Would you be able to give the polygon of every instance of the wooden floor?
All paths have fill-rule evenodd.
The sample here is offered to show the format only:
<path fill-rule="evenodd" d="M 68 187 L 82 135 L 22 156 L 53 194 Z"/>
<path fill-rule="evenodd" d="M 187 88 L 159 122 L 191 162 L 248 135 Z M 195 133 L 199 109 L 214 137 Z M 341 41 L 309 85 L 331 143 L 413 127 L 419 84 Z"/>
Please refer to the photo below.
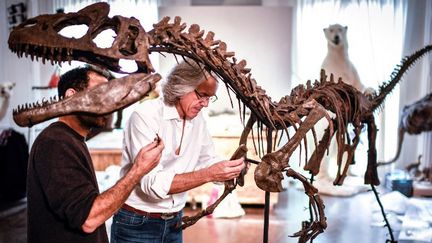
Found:
<path fill-rule="evenodd" d="M 391 239 L 387 235 L 387 229 L 382 227 L 371 226 L 372 217 L 377 217 L 380 222 L 382 218 L 379 213 L 372 215 L 371 205 L 375 202 L 374 197 L 372 192 L 366 192 L 347 198 L 337 197 L 322 196 L 326 206 L 325 210 L 328 226 L 326 230 L 316 238 L 313 242 L 322 243 L 350 243 L 354 242 L 367 243 L 385 243 L 387 239 Z M 223 219 L 203 218 L 194 225 L 184 231 L 183 242 L 190 243 L 200 242 L 209 243 L 236 243 L 240 242 L 249 243 L 256 243 L 265 242 L 263 238 L 264 227 L 263 226 L 264 219 L 263 208 L 245 208 L 247 214 L 239 218 L 231 219 Z M 268 243 L 285 243 L 298 242 L 298 238 L 294 238 L 288 237 L 300 229 L 301 225 L 301 221 L 308 219 L 309 212 L 305 209 L 307 205 L 307 198 L 302 191 L 295 189 L 289 189 L 284 193 L 280 204 L 283 209 L 271 207 L 268 234 Z M 190 208 L 185 210 L 186 215 L 193 213 Z M 395 232 L 395 238 L 399 232 Z"/>
<path fill-rule="evenodd" d="M 328 226 L 324 233 L 320 234 L 314 241 L 318 243 L 385 243 L 388 237 L 386 228 L 371 225 L 372 221 L 382 221 L 382 216 L 378 213 L 372 213 L 371 207 L 375 202 L 372 192 L 365 192 L 352 197 L 345 198 L 322 196 L 326 206 L 325 210 Z M 205 217 L 189 228 L 185 229 L 183 238 L 185 243 L 264 243 L 263 236 L 264 229 L 263 224 L 264 220 L 263 208 L 249 208 L 244 206 L 247 215 L 232 219 L 225 219 Z M 285 243 L 298 242 L 298 238 L 289 238 L 294 233 L 300 229 L 301 221 L 308 219 L 307 198 L 301 190 L 290 188 L 279 197 L 278 207 L 271 205 L 268 238 L 268 243 Z M 13 212 L 0 209 L 0 243 L 15 243 L 26 242 L 25 229 L 25 204 Z M 185 216 L 194 213 L 188 206 L 185 210 Z M 395 231 L 394 236 L 398 236 L 397 227 L 392 225 Z M 406 241 L 397 241 L 401 243 L 409 243 Z"/>

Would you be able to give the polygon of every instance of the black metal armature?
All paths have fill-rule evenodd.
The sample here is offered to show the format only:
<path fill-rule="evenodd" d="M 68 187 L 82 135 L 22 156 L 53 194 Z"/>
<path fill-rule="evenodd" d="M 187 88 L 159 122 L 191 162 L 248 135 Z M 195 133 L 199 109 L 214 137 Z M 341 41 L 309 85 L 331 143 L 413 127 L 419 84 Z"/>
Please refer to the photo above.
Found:
<path fill-rule="evenodd" d="M 375 186 L 372 184 L 371 183 L 372 192 L 373 190 L 376 200 L 378 203 L 380 207 L 381 212 L 385 221 L 385 225 L 388 229 L 389 233 L 391 239 L 390 240 L 386 240 L 386 243 L 397 243 L 397 242 L 394 238 L 392 229 L 389 223 L 385 213 L 384 208 L 381 202 L 377 191 L 376 190 Z"/>

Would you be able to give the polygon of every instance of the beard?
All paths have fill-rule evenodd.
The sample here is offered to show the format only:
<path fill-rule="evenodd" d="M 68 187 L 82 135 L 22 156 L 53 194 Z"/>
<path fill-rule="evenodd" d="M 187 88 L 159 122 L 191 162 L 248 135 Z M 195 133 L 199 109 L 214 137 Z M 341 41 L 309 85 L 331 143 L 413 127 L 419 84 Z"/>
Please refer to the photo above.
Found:
<path fill-rule="evenodd" d="M 108 114 L 110 115 L 101 116 L 81 115 L 77 115 L 78 120 L 82 126 L 90 130 L 97 129 L 97 130 L 102 129 L 107 127 L 107 125 L 109 126 L 112 124 L 108 124 L 108 121 L 112 121 L 112 114 Z"/>
<path fill-rule="evenodd" d="M 110 115 L 101 116 L 79 115 L 77 116 L 81 126 L 86 127 L 89 131 L 89 132 L 86 137 L 87 141 L 91 139 L 97 135 L 102 132 L 108 131 L 112 131 L 113 127 L 112 128 L 113 114 L 108 114 Z"/>

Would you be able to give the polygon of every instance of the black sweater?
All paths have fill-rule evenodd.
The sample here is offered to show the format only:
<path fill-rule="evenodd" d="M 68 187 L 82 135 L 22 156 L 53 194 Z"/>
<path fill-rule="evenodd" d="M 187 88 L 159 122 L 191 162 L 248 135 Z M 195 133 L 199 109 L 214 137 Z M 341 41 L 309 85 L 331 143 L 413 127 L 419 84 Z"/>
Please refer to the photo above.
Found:
<path fill-rule="evenodd" d="M 89 152 L 83 137 L 62 122 L 55 122 L 42 131 L 33 144 L 30 154 L 27 179 L 28 219 L 28 242 L 59 243 L 109 242 L 104 223 L 92 234 L 83 233 L 81 227 L 88 216 L 93 203 L 99 192 L 94 170 Z"/>

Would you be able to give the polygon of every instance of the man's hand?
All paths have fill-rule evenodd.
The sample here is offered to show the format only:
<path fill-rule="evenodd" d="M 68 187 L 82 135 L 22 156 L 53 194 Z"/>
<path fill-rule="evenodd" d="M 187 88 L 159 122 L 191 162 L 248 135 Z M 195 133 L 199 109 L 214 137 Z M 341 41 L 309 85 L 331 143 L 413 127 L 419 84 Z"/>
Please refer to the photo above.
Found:
<path fill-rule="evenodd" d="M 162 154 L 162 150 L 164 149 L 164 144 L 162 140 L 160 139 L 156 139 L 153 142 L 145 146 L 140 150 L 135 159 L 134 164 L 138 167 L 141 174 L 144 175 L 151 171 L 158 164 Z"/>
<path fill-rule="evenodd" d="M 82 230 L 87 233 L 93 232 L 119 209 L 128 197 L 132 190 L 142 177 L 153 169 L 159 162 L 164 146 L 163 141 L 159 139 L 155 139 L 153 142 L 143 147 L 139 152 L 134 161 L 134 163 L 126 175 L 124 176 L 112 187 L 96 197 L 89 214 L 86 220 L 82 226 Z"/>
<path fill-rule="evenodd" d="M 229 180 L 238 177 L 242 169 L 245 167 L 244 159 L 242 156 L 242 158 L 234 160 L 226 161 L 222 161 L 215 164 L 214 164 L 208 168 L 208 172 L 211 177 L 213 182 L 221 182 Z"/>

